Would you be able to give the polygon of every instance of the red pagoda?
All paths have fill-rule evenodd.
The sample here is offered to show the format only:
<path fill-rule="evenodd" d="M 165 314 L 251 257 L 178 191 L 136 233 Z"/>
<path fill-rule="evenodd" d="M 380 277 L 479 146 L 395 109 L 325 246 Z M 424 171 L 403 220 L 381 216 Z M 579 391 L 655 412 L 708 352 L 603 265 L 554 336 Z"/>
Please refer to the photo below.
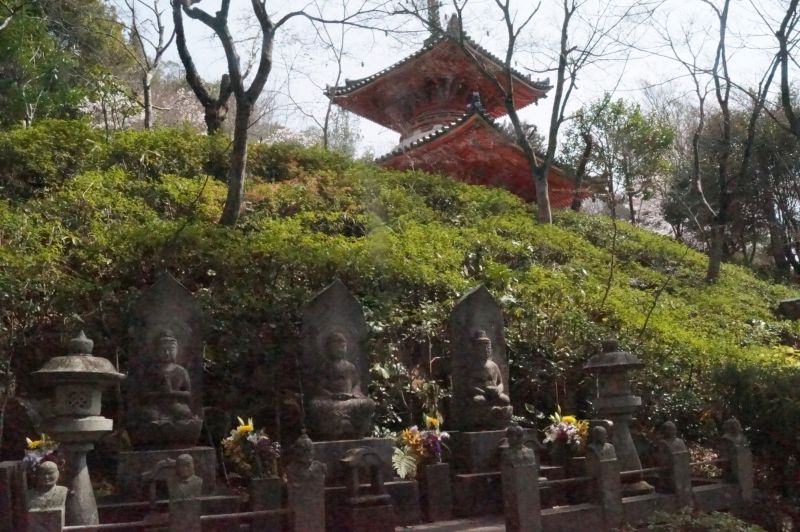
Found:
<path fill-rule="evenodd" d="M 400 170 L 415 169 L 444 174 L 465 182 L 505 188 L 528 201 L 535 201 L 536 195 L 527 160 L 513 137 L 501 129 L 493 120 L 506 114 L 502 95 L 493 82 L 482 73 L 475 61 L 474 56 L 499 80 L 504 79 L 502 62 L 466 36 L 461 39 L 457 19 L 453 16 L 446 31 L 435 30 L 419 51 L 374 75 L 358 80 L 346 80 L 346 85 L 326 88 L 326 95 L 338 105 L 347 110 L 400 133 L 400 143 L 394 150 L 378 159 L 380 166 Z M 535 81 L 516 71 L 512 71 L 515 108 L 522 108 L 543 98 L 551 87 L 548 80 Z M 565 171 L 552 165 L 547 176 L 551 207 L 569 207 L 575 193 L 573 181 Z"/>

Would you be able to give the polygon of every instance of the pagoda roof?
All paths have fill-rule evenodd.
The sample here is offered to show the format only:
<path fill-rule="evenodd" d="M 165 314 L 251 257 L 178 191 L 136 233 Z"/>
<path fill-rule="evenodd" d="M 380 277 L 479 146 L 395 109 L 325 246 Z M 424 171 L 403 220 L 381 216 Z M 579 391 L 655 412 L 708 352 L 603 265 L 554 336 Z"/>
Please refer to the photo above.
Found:
<path fill-rule="evenodd" d="M 344 85 L 326 88 L 325 94 L 338 105 L 367 119 L 404 134 L 409 133 L 415 118 L 428 107 L 437 110 L 449 110 L 457 115 L 463 113 L 472 92 L 479 92 L 484 110 L 489 116 L 496 118 L 505 115 L 506 111 L 502 96 L 492 80 L 488 79 L 463 49 L 459 38 L 450 32 L 442 32 L 431 37 L 421 49 L 392 65 L 370 76 L 356 80 L 346 80 Z M 516 69 L 512 69 L 515 106 L 521 108 L 542 98 L 551 87 L 548 80 L 533 80 Z M 463 33 L 463 44 L 486 63 L 486 67 L 498 75 L 502 73 L 504 62 Z"/>
<path fill-rule="evenodd" d="M 528 201 L 535 201 L 536 195 L 527 159 L 513 137 L 501 129 L 491 117 L 479 111 L 473 111 L 463 115 L 458 119 L 405 146 L 399 147 L 375 161 L 382 166 L 395 169 L 417 169 L 448 175 L 465 182 L 504 188 Z M 553 163 L 549 169 L 547 178 L 551 207 L 564 208 L 570 205 L 575 195 L 574 181 L 570 174 Z M 588 197 L 588 189 L 584 189 L 581 196 Z M 543 154 L 537 153 L 537 157 L 544 158 Z"/>

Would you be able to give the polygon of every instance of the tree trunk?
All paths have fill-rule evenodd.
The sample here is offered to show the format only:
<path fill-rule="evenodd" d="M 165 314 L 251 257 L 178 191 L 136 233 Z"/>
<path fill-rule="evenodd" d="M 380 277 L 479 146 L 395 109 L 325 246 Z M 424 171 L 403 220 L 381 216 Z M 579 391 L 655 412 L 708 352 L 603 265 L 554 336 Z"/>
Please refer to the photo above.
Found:
<path fill-rule="evenodd" d="M 207 134 L 210 136 L 220 131 L 224 123 L 226 115 L 225 109 L 216 102 L 212 102 L 204 106 L 205 111 L 204 118 L 207 129 Z"/>
<path fill-rule="evenodd" d="M 531 170 L 534 177 L 537 207 L 537 222 L 544 224 L 552 224 L 552 215 L 549 196 L 547 177 L 548 166 L 543 166 Z"/>
<path fill-rule="evenodd" d="M 151 96 L 152 72 L 145 72 L 142 79 L 143 88 L 144 128 L 147 129 L 151 129 L 152 125 L 152 103 Z"/>
<path fill-rule="evenodd" d="M 636 214 L 634 202 L 634 194 L 631 192 L 627 192 L 629 207 L 629 218 L 632 225 L 636 225 Z"/>
<path fill-rule="evenodd" d="M 219 222 L 222 225 L 235 226 L 238 220 L 242 204 L 244 192 L 247 152 L 248 130 L 252 106 L 251 102 L 237 101 L 234 132 L 231 157 L 231 164 L 228 176 L 228 191 L 222 215 Z M 238 99 L 246 100 L 246 97 Z"/>
<path fill-rule="evenodd" d="M 766 196 L 764 203 L 764 212 L 767 224 L 770 240 L 770 252 L 774 260 L 776 268 L 783 273 L 788 273 L 790 270 L 790 265 L 786 256 L 786 248 L 787 244 L 782 224 L 778 220 L 771 191 L 768 190 Z"/>
<path fill-rule="evenodd" d="M 724 241 L 726 224 L 716 218 L 712 224 L 708 266 L 706 280 L 710 282 L 714 282 L 719 278 L 722 260 L 724 253 Z"/>

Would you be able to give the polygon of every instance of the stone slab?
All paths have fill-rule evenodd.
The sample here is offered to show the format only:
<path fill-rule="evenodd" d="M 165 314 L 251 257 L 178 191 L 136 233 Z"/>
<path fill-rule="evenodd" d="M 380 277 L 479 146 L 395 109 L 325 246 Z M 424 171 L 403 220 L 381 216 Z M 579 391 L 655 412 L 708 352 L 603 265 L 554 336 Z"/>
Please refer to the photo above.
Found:
<path fill-rule="evenodd" d="M 393 474 L 391 458 L 394 451 L 394 440 L 390 438 L 366 438 L 354 440 L 342 440 L 313 443 L 314 453 L 314 458 L 327 465 L 326 486 L 344 486 L 348 470 L 339 462 L 351 448 L 368 447 L 379 455 L 383 463 L 383 473 L 384 479 L 392 478 Z M 361 481 L 366 482 L 369 481 L 365 476 Z"/>
<path fill-rule="evenodd" d="M 394 523 L 398 526 L 404 526 L 419 523 L 421 519 L 421 510 L 418 484 L 416 481 L 398 480 L 385 483 L 386 492 L 391 496 L 394 509 Z M 328 526 L 331 531 L 331 523 L 336 523 L 342 520 L 340 513 L 347 495 L 345 486 L 325 487 L 325 504 Z"/>
<path fill-rule="evenodd" d="M 675 512 L 678 508 L 677 500 L 675 496 L 671 494 L 649 494 L 622 498 L 622 504 L 623 522 L 631 524 L 637 524 L 646 521 L 656 512 Z"/>
<path fill-rule="evenodd" d="M 143 451 L 127 451 L 118 453 L 117 474 L 117 486 L 121 493 L 134 499 L 145 500 L 147 495 L 143 488 L 141 477 L 143 473 L 150 470 L 160 461 L 168 458 L 175 459 L 182 454 L 189 454 L 194 458 L 195 474 L 203 479 L 203 494 L 213 494 L 216 484 L 217 462 L 215 449 L 211 447 L 193 447 L 184 449 L 157 450 Z"/>
<path fill-rule="evenodd" d="M 453 488 L 455 508 L 454 513 L 460 517 L 468 517 L 503 513 L 502 479 L 500 472 L 492 472 L 488 473 L 474 473 L 458 474 L 454 476 Z"/>
<path fill-rule="evenodd" d="M 423 509 L 424 516 L 426 521 L 443 521 L 451 519 L 453 515 L 453 502 L 451 478 L 449 465 L 445 463 L 424 466 L 424 477 L 420 479 L 421 500 Z"/>
<path fill-rule="evenodd" d="M 726 483 L 719 483 L 692 487 L 692 491 L 696 511 L 705 512 L 727 510 L 735 507 L 741 503 L 741 499 L 738 485 Z"/>
<path fill-rule="evenodd" d="M 598 531 L 604 530 L 604 526 L 602 516 L 602 510 L 600 506 L 591 504 L 579 504 L 566 507 L 562 507 L 546 509 L 541 512 L 542 529 L 547 532 L 575 532 Z"/>
<path fill-rule="evenodd" d="M 346 508 L 341 513 L 342 518 L 340 522 L 336 524 L 334 530 L 340 530 L 350 532 L 393 532 L 395 529 L 395 517 L 392 505 L 378 505 L 373 506 Z"/>
<path fill-rule="evenodd" d="M 27 532 L 60 532 L 64 524 L 64 512 L 60 509 L 51 509 L 49 510 L 40 510 L 30 511 L 28 514 Z"/>
<path fill-rule="evenodd" d="M 538 482 L 539 475 L 538 466 L 534 463 L 524 465 L 518 464 L 504 463 L 502 471 L 502 483 L 506 529 L 510 532 L 538 532 L 542 531 L 540 496 Z"/>
<path fill-rule="evenodd" d="M 149 503 L 145 501 L 137 502 L 102 502 L 97 505 L 101 523 L 115 523 L 140 521 L 149 511 Z M 241 511 L 241 498 L 237 495 L 217 495 L 213 496 L 201 496 L 200 499 L 203 515 L 236 513 Z M 169 507 L 169 501 L 165 499 L 156 501 L 156 510 L 161 513 L 166 514 Z"/>
<path fill-rule="evenodd" d="M 789 299 L 781 300 L 778 305 L 778 314 L 788 319 L 792 320 L 796 320 L 800 319 L 800 299 L 795 298 Z"/>
<path fill-rule="evenodd" d="M 21 461 L 2 461 L 0 465 L 0 516 L 4 516 L 0 521 L 0 532 L 14 532 L 25 529 L 26 509 L 26 495 L 27 487 L 25 473 L 25 464 Z"/>
<path fill-rule="evenodd" d="M 465 432 L 456 431 L 450 432 L 450 440 L 448 444 L 452 453 L 451 467 L 458 473 L 480 473 L 500 470 L 500 452 L 499 447 L 503 442 L 506 435 L 506 430 L 497 430 L 493 431 Z M 530 429 L 525 429 L 525 441 L 527 442 L 535 438 L 535 432 Z"/>

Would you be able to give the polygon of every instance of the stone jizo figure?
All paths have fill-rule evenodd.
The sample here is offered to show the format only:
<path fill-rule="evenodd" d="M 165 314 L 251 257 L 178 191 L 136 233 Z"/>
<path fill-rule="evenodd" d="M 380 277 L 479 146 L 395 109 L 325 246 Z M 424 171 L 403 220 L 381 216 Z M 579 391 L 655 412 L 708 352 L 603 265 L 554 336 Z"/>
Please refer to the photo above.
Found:
<path fill-rule="evenodd" d="M 502 450 L 502 461 L 504 465 L 508 465 L 512 467 L 520 466 L 533 465 L 537 462 L 534 450 L 528 447 L 524 443 L 524 438 L 525 434 L 523 428 L 513 422 L 506 430 L 506 435 L 508 447 Z"/>
<path fill-rule="evenodd" d="M 35 476 L 35 487 L 28 490 L 27 501 L 29 510 L 52 510 L 64 508 L 68 491 L 67 487 L 57 485 L 59 477 L 59 470 L 57 464 L 49 461 L 45 461 L 40 463 L 36 469 Z"/>
<path fill-rule="evenodd" d="M 731 417 L 723 423 L 723 440 L 724 440 L 734 445 L 748 447 L 749 443 L 746 437 L 744 436 L 741 424 L 738 419 Z"/>
<path fill-rule="evenodd" d="M 588 449 L 594 453 L 599 460 L 616 459 L 616 454 L 613 445 L 608 442 L 608 433 L 605 427 L 598 425 L 592 428 L 589 439 Z"/>
<path fill-rule="evenodd" d="M 477 330 L 473 338 L 473 364 L 468 373 L 469 390 L 472 395 L 472 414 L 476 422 L 489 428 L 502 428 L 506 426 L 511 418 L 512 410 L 509 397 L 505 392 L 501 371 L 498 366 L 492 359 L 492 345 L 491 340 L 483 330 Z"/>
<path fill-rule="evenodd" d="M 353 439 L 362 437 L 368 432 L 375 406 L 373 401 L 367 397 L 362 389 L 358 371 L 355 365 L 348 360 L 348 340 L 342 332 L 333 332 L 325 340 L 324 345 L 326 350 L 324 354 L 325 362 L 321 369 L 321 375 L 318 387 L 310 402 L 310 412 L 312 423 L 316 430 L 326 438 L 335 439 Z"/>
<path fill-rule="evenodd" d="M 194 499 L 201 495 L 203 482 L 201 478 L 195 474 L 194 460 L 190 454 L 181 454 L 175 459 L 166 459 L 158 462 L 153 470 L 143 474 L 144 481 L 166 480 L 170 500 Z M 151 499 L 155 496 L 154 488 L 151 492 Z"/>
<path fill-rule="evenodd" d="M 292 461 L 286 466 L 287 477 L 290 484 L 304 484 L 310 481 L 323 479 L 327 471 L 327 466 L 323 463 L 314 459 L 314 455 L 313 442 L 304 431 L 293 447 Z"/>

